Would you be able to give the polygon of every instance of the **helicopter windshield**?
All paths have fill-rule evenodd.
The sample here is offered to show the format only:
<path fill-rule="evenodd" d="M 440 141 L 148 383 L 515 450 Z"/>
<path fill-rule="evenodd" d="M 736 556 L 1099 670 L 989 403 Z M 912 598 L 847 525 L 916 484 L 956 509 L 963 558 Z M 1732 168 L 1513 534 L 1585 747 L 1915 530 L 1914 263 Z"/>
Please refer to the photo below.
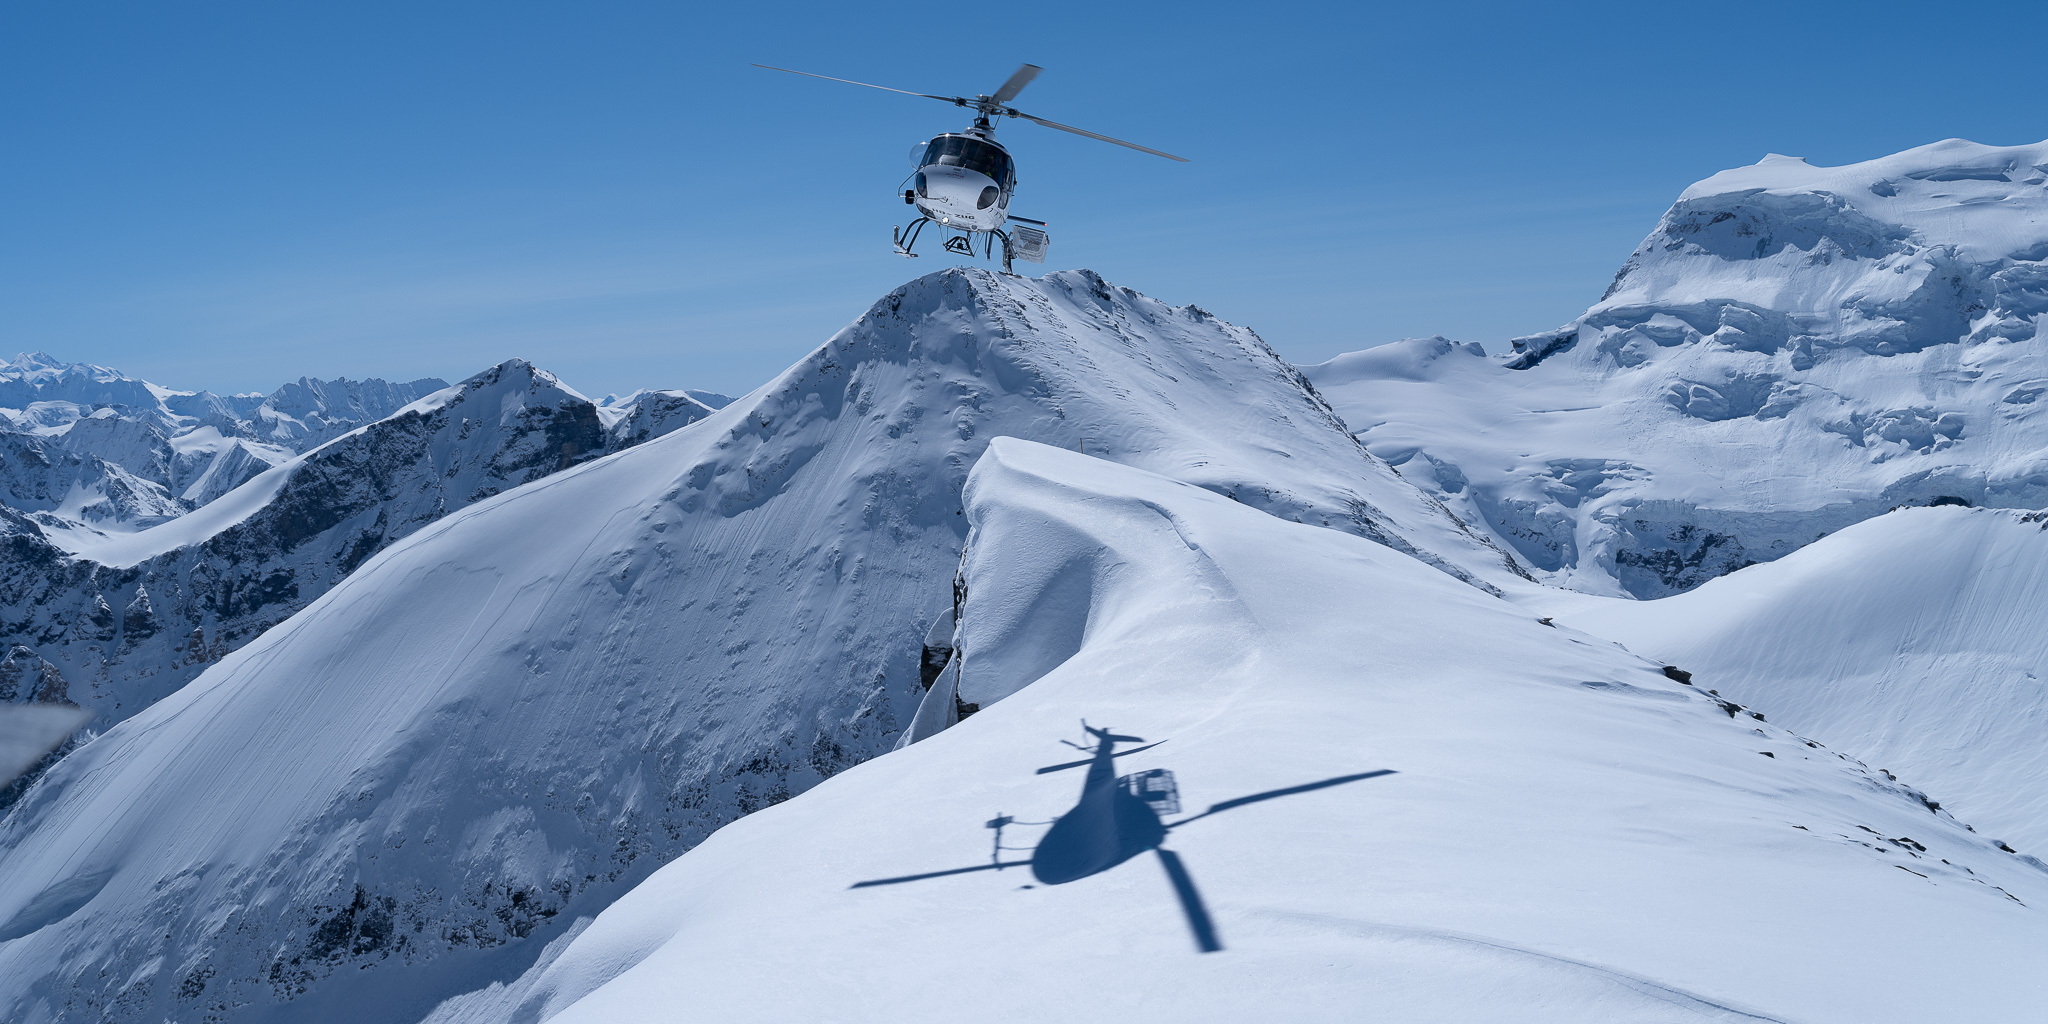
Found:
<path fill-rule="evenodd" d="M 984 174 L 1005 190 L 1012 186 L 1014 179 L 1013 164 L 1008 154 L 999 147 L 969 136 L 947 135 L 931 140 L 923 156 L 922 165 L 957 166 Z"/>

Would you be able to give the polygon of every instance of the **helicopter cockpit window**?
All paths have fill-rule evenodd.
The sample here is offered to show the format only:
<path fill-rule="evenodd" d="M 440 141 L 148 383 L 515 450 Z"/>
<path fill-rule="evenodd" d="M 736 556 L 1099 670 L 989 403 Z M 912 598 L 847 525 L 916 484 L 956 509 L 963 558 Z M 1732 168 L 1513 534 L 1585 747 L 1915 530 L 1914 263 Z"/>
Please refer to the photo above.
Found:
<path fill-rule="evenodd" d="M 998 183 L 1001 188 L 1008 190 L 1014 183 L 1013 163 L 1007 153 L 1000 148 L 977 139 L 965 136 L 942 136 L 931 141 L 924 154 L 923 163 L 956 166 L 981 173 Z"/>

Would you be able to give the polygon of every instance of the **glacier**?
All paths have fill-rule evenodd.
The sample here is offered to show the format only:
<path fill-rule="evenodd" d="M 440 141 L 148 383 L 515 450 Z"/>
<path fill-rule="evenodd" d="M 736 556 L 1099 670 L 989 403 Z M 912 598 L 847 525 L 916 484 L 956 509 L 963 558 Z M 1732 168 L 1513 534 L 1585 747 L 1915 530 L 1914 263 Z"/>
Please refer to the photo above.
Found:
<path fill-rule="evenodd" d="M 1373 450 L 1522 558 L 1545 582 L 1597 594 L 1660 598 L 1749 564 L 1778 558 L 1836 530 L 1899 506 L 1941 502 L 2037 509 L 2048 498 L 2048 331 L 2048 144 L 1996 148 L 1955 139 L 1840 168 L 1777 155 L 1690 186 L 1623 266 L 1604 298 L 1560 330 L 1517 340 L 1498 358 L 1476 344 L 1422 338 L 1341 356 L 1303 370 Z"/>

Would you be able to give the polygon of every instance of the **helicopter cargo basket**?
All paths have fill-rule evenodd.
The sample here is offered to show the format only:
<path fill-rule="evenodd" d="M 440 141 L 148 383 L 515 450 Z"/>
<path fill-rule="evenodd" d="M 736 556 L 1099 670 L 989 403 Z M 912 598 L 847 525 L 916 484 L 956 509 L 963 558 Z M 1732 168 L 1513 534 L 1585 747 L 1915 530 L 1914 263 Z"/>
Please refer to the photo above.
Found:
<path fill-rule="evenodd" d="M 1130 794 L 1147 803 L 1161 817 L 1181 813 L 1176 780 L 1172 772 L 1165 769 L 1154 769 L 1121 777 L 1118 781 Z"/>
<path fill-rule="evenodd" d="M 1034 263 L 1044 263 L 1049 245 L 1049 236 L 1042 228 L 1015 222 L 1014 217 L 1008 234 L 1013 258 Z"/>

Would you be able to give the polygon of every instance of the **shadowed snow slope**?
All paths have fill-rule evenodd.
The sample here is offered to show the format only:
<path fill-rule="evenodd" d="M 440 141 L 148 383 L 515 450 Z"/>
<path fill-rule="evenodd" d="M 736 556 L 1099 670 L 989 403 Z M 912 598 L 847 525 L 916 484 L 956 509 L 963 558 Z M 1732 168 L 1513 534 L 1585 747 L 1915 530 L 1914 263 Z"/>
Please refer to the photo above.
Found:
<path fill-rule="evenodd" d="M 415 1018 L 444 996 L 519 973 L 549 940 L 718 827 L 889 748 L 921 697 L 921 643 L 934 616 L 951 606 L 966 524 L 960 494 L 970 465 L 998 433 L 1045 439 L 1195 483 L 1274 514 L 1378 538 L 1462 576 L 1512 578 L 1503 557 L 1363 451 L 1293 371 L 1252 334 L 1191 307 L 1170 308 L 1076 271 L 1032 281 L 952 269 L 907 284 L 769 385 L 682 430 L 483 501 L 398 541 L 301 612 L 53 767 L 0 827 L 0 931 L 22 936 L 0 945 L 0 1018 L 301 1020 Z M 1482 591 L 1429 572 L 1484 605 Z"/>
<path fill-rule="evenodd" d="M 1772 720 L 1908 778 L 1967 822 L 2031 855 L 2048 852 L 2048 633 L 2043 616 L 2048 596 L 2048 515 L 2002 510 L 1938 508 L 1901 510 L 1848 528 L 1777 562 L 1746 568 L 1682 595 L 1644 603 L 1545 592 L 1528 599 L 1562 620 L 1693 672 L 1695 684 L 1768 710 Z"/>
<path fill-rule="evenodd" d="M 2048 158 L 2048 144 L 2001 148 L 1951 140 L 1864 163 L 1824 169 L 1787 156 L 1719 174 L 1689 188 L 1632 256 L 1603 300 L 1563 329 L 1518 341 L 1505 363 L 1439 339 L 1403 342 L 1304 369 L 1369 447 L 1473 520 L 1480 520 L 1552 582 L 1594 593 L 1660 597 L 1748 564 L 1777 558 L 1823 535 L 1896 506 L 1952 497 L 1983 505 L 2030 508 L 2048 504 Z"/>
<path fill-rule="evenodd" d="M 1149 1021 L 1631 1022 L 1985 1020 L 2032 1014 L 2045 996 L 2037 959 L 2048 925 L 2048 872 L 2000 850 L 1873 771 L 1719 704 L 1612 645 L 1551 627 L 1377 545 L 1272 519 L 1172 480 L 1043 446 L 1000 438 L 979 461 L 967 491 L 972 532 L 962 570 L 966 682 L 975 674 L 975 651 L 1036 646 L 1059 667 L 956 727 L 732 825 L 622 898 L 525 978 L 444 1003 L 432 1022 L 1108 1020 Z M 1039 884 L 1024 863 L 1048 820 L 1074 806 L 1080 771 L 1035 775 L 1038 766 L 1072 760 L 1079 719 L 1161 744 L 1119 760 L 1120 771 L 1173 770 L 1183 803 L 1163 847 L 1062 885 Z M 1025 606 L 1070 630 L 975 629 Z M 1011 816 L 994 853 L 1017 867 L 991 872 L 991 820 Z"/>

